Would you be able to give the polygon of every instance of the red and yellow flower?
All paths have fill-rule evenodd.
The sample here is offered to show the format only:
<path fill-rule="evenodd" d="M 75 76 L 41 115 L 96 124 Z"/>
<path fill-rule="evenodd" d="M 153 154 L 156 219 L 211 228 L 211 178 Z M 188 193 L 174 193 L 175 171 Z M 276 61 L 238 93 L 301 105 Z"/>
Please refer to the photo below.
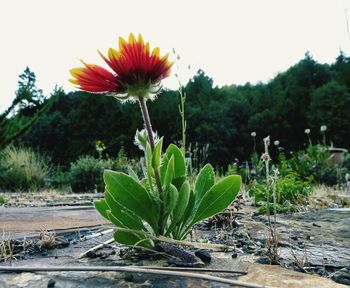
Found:
<path fill-rule="evenodd" d="M 119 39 L 119 51 L 113 48 L 109 48 L 107 58 L 99 50 L 99 54 L 108 65 L 112 71 L 106 69 L 94 64 L 88 64 L 82 61 L 85 66 L 69 70 L 73 78 L 69 80 L 80 89 L 85 91 L 99 93 L 107 93 L 120 99 L 129 99 L 129 97 L 144 98 L 149 98 L 156 94 L 160 89 L 160 84 L 162 80 L 170 75 L 172 63 L 168 59 L 168 54 L 161 56 L 159 48 L 155 48 L 150 53 L 150 46 L 148 42 L 145 44 L 141 35 L 136 39 L 132 33 L 126 42 L 121 36 Z"/>

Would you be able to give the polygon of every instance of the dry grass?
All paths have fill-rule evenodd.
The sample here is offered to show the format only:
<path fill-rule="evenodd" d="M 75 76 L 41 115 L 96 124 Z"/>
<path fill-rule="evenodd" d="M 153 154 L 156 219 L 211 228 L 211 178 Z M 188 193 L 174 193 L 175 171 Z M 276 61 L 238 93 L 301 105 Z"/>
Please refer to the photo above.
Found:
<path fill-rule="evenodd" d="M 54 232 L 50 232 L 46 229 L 45 228 L 41 231 L 40 235 L 40 239 L 38 243 L 40 246 L 46 249 L 50 249 L 53 248 L 54 245 L 56 240 L 56 233 Z"/>

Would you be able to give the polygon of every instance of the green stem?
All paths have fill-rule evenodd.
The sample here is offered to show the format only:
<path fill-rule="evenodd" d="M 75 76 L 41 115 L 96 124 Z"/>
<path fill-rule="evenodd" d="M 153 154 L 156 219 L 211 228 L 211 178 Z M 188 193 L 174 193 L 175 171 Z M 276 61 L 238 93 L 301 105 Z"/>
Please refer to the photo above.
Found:
<path fill-rule="evenodd" d="M 144 98 L 139 98 L 139 101 L 145 126 L 148 136 L 148 138 L 152 152 L 154 151 L 155 147 L 155 143 L 154 143 L 152 127 L 147 107 L 146 102 Z M 164 222 L 163 224 L 164 214 L 164 194 L 161 183 L 160 179 L 160 175 L 157 167 L 155 170 L 154 168 L 154 172 L 157 188 L 159 193 L 160 207 L 160 211 L 158 227 L 158 231 L 160 235 L 163 235 L 163 230 Z"/>
<path fill-rule="evenodd" d="M 182 86 L 179 90 L 180 94 L 181 107 L 179 107 L 182 125 L 182 151 L 185 158 L 186 150 L 186 129 L 185 112 L 185 101 L 186 97 L 184 93 L 183 94 Z"/>

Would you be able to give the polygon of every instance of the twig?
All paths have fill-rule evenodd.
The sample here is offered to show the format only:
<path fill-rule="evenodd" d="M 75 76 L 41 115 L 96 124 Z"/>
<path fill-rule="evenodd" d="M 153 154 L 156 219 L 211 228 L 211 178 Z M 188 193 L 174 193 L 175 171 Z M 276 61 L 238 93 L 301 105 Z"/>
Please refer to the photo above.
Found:
<path fill-rule="evenodd" d="M 184 271 L 189 272 L 187 271 L 196 272 L 200 272 L 219 273 L 238 274 L 244 275 L 248 274 L 247 272 L 243 271 L 234 270 L 218 269 L 201 268 L 173 267 L 166 267 L 148 266 L 133 266 L 131 267 L 136 267 L 144 269 L 167 270 L 165 271 Z"/>
<path fill-rule="evenodd" d="M 182 240 L 177 240 L 162 236 L 158 236 L 156 239 L 162 242 L 166 242 L 168 243 L 186 246 L 197 248 L 207 248 L 215 250 L 224 251 L 234 251 L 236 248 L 233 246 L 226 245 L 222 244 L 202 243 L 186 241 Z"/>
<path fill-rule="evenodd" d="M 119 267 L 91 266 L 61 266 L 39 267 L 16 267 L 0 266 L 0 272 L 51 272 L 74 271 L 81 271 L 85 272 L 89 271 L 112 272 L 131 272 L 147 274 L 186 277 L 203 280 L 212 281 L 234 285 L 239 287 L 256 288 L 266 288 L 269 286 L 265 286 L 251 283 L 247 283 L 235 280 L 214 276 L 204 274 L 184 272 L 180 271 L 164 271 L 157 269 L 134 268 L 130 267 Z"/>
<path fill-rule="evenodd" d="M 112 233 L 115 230 L 113 229 L 107 229 L 109 230 L 105 230 L 100 232 L 94 233 L 90 235 L 83 236 L 82 238 L 83 240 L 87 240 L 97 237 L 102 236 L 106 234 Z"/>
<path fill-rule="evenodd" d="M 112 238 L 98 245 L 93 247 L 80 255 L 78 258 L 79 259 L 84 258 L 88 253 L 97 251 L 97 250 L 101 249 L 107 245 L 115 241 L 114 238 Z"/>

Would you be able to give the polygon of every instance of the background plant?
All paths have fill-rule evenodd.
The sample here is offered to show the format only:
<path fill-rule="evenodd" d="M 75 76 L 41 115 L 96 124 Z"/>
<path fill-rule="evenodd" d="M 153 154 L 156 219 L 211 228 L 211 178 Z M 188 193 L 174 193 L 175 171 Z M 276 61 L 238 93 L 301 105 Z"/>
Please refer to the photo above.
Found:
<path fill-rule="evenodd" d="M 89 192 L 96 191 L 103 192 L 104 190 L 103 173 L 104 169 L 112 169 L 113 165 L 112 161 L 107 160 L 103 160 L 97 159 L 91 156 L 82 156 L 76 161 L 72 163 L 68 175 L 70 184 L 73 192 Z"/>
<path fill-rule="evenodd" d="M 48 179 L 50 172 L 50 166 L 47 158 L 32 149 L 12 146 L 9 146 L 0 152 L 0 185 L 2 189 L 13 191 L 21 190 L 25 191 L 32 190 L 38 190 L 43 187 Z"/>

